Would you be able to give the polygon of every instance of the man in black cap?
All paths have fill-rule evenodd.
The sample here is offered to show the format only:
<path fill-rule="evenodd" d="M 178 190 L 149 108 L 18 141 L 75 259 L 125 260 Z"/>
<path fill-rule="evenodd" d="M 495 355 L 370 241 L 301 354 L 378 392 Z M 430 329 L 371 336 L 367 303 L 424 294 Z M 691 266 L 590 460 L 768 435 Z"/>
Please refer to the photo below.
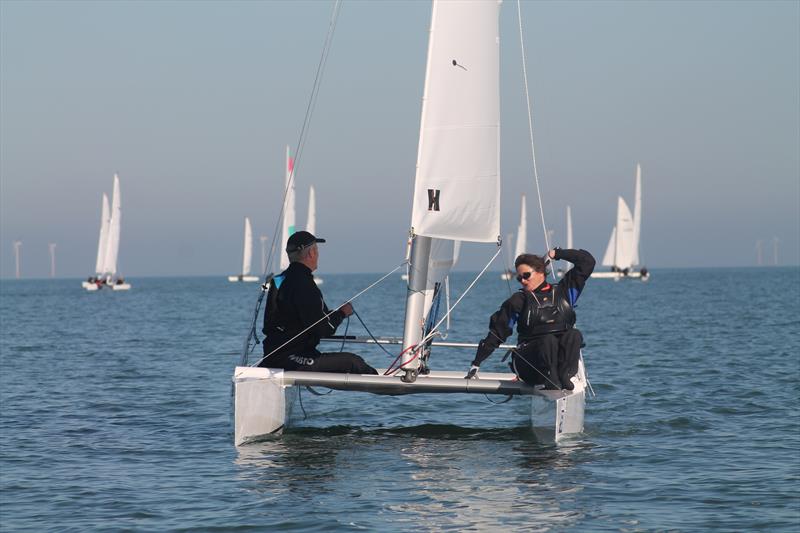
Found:
<path fill-rule="evenodd" d="M 365 362 L 360 356 L 348 352 L 320 353 L 317 348 L 321 338 L 331 336 L 342 321 L 353 313 L 352 305 L 348 302 L 335 311 L 329 311 L 323 299 L 322 294 L 313 279 L 313 271 L 318 268 L 319 253 L 317 243 L 324 243 L 326 239 L 321 239 L 306 231 L 298 231 L 288 238 L 286 250 L 291 264 L 286 270 L 273 278 L 268 292 L 263 331 L 266 337 L 263 344 L 265 356 L 258 366 L 291 370 L 364 374 L 377 374 L 376 370 Z"/>

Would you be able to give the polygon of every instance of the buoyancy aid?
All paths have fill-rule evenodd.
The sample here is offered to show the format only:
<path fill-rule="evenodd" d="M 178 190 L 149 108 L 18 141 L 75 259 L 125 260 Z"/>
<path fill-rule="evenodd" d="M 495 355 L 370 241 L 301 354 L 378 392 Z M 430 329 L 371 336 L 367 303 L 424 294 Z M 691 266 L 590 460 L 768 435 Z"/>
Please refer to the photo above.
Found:
<path fill-rule="evenodd" d="M 518 333 L 520 342 L 543 335 L 562 332 L 572 328 L 576 320 L 576 314 L 569 300 L 565 289 L 557 285 L 548 285 L 534 292 L 523 291 L 525 296 L 525 303 L 518 321 Z"/>

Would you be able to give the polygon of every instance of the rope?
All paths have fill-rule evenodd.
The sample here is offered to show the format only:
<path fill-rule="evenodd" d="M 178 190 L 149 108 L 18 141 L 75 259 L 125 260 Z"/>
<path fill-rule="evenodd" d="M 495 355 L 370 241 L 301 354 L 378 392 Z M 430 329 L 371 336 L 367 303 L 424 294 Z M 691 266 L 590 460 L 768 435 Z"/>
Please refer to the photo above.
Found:
<path fill-rule="evenodd" d="M 386 349 L 371 332 L 354 308 L 354 314 L 367 332 L 368 334 L 383 351 L 390 356 L 394 355 Z M 344 347 L 344 341 L 343 344 Z"/>
<path fill-rule="evenodd" d="M 543 204 L 535 153 L 533 126 L 532 125 L 532 104 L 529 89 L 524 42 L 522 24 L 521 1 L 517 0 L 519 29 L 521 52 L 524 83 L 528 115 L 528 122 L 531 152 L 532 156 L 533 169 L 540 211 L 540 215 L 544 236 L 546 246 L 546 250 L 550 251 L 550 244 L 543 209 Z M 557 279 L 551 262 L 550 267 L 550 273 L 554 281 Z"/>

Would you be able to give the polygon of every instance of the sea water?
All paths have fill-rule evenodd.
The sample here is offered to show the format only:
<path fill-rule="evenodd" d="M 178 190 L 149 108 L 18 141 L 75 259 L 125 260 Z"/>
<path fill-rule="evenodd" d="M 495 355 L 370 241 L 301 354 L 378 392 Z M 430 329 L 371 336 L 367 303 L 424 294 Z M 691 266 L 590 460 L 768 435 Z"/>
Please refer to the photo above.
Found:
<path fill-rule="evenodd" d="M 139 531 L 529 531 L 800 531 L 800 268 L 790 268 L 654 270 L 650 281 L 589 280 L 578 305 L 578 325 L 587 341 L 583 353 L 596 397 L 588 396 L 584 433 L 558 446 L 537 442 L 528 424 L 529 398 L 515 398 L 502 405 L 483 395 L 415 395 L 395 397 L 336 391 L 320 397 L 304 390 L 288 431 L 281 438 L 236 448 L 233 444 L 231 380 L 259 293 L 257 284 L 228 283 L 225 278 L 131 279 L 132 291 L 86 293 L 78 280 L 5 280 L 0 283 L 0 531 L 134 530 Z M 447 340 L 476 342 L 485 335 L 489 316 L 516 286 L 488 272 L 455 308 Z M 373 335 L 400 335 L 406 286 L 396 274 L 353 302 L 360 318 Z M 377 279 L 379 274 L 325 275 L 322 288 L 330 305 L 337 305 Z M 475 351 L 437 348 L 430 359 L 433 369 L 467 370 Z M 348 345 L 375 366 L 387 366 L 393 357 L 374 346 Z M 475 274 L 455 273 L 451 282 L 453 303 Z M 485 371 L 505 371 L 499 350 L 481 368 Z M 355 316 L 338 333 L 369 334 Z M 329 351 L 341 350 L 341 344 L 325 344 Z"/>

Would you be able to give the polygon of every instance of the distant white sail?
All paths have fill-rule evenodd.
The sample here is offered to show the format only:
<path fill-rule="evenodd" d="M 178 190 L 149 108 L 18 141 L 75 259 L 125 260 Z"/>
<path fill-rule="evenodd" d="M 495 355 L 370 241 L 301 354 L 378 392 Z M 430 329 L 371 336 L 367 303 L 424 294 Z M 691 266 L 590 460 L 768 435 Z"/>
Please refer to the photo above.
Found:
<path fill-rule="evenodd" d="M 102 202 L 101 221 L 95 271 L 98 277 L 104 273 L 105 257 L 107 249 L 107 242 L 109 229 L 110 217 L 109 203 L 107 194 L 103 193 L 102 198 Z"/>
<path fill-rule="evenodd" d="M 517 236 L 514 260 L 520 255 L 526 253 L 527 249 L 526 236 L 527 232 L 526 231 L 527 225 L 526 208 L 525 195 L 522 195 L 520 220 L 517 232 Z"/>
<path fill-rule="evenodd" d="M 621 270 L 629 269 L 633 266 L 634 244 L 634 222 L 629 208 L 621 195 L 618 199 L 617 222 L 614 228 L 602 262 L 604 266 L 614 266 Z"/>
<path fill-rule="evenodd" d="M 573 232 L 571 214 L 571 210 L 570 206 L 567 206 L 567 249 L 573 249 Z"/>
<path fill-rule="evenodd" d="M 245 217 L 244 237 L 243 258 L 242 275 L 245 276 L 251 274 L 252 252 L 252 230 L 249 217 Z"/>
<path fill-rule="evenodd" d="M 120 183 L 118 175 L 114 174 L 112 197 L 109 226 L 106 251 L 104 262 L 103 272 L 107 277 L 111 277 L 115 275 L 117 271 L 118 254 L 120 241 L 121 209 Z"/>
<path fill-rule="evenodd" d="M 499 115 L 499 2 L 452 1 L 448 2 L 434 2 L 432 15 L 412 214 L 412 227 L 415 234 L 434 238 L 480 242 L 497 242 L 500 230 Z"/>
<path fill-rule="evenodd" d="M 639 251 L 642 207 L 641 190 L 641 166 L 637 162 L 634 198 L 633 227 L 633 233 L 632 244 L 633 248 L 632 253 L 632 265 L 639 265 L 640 263 Z"/>
<path fill-rule="evenodd" d="M 280 259 L 280 272 L 289 267 L 289 261 L 285 249 L 288 238 L 295 233 L 295 193 L 294 170 L 294 160 L 291 155 L 289 145 L 286 148 L 286 161 L 285 182 L 286 194 L 283 215 L 283 224 L 280 242 L 276 243 L 278 247 Z"/>
<path fill-rule="evenodd" d="M 307 222 L 305 230 L 312 234 L 316 235 L 316 230 L 315 228 L 316 224 L 315 201 L 315 191 L 313 186 L 309 186 L 309 194 L 308 215 Z"/>

